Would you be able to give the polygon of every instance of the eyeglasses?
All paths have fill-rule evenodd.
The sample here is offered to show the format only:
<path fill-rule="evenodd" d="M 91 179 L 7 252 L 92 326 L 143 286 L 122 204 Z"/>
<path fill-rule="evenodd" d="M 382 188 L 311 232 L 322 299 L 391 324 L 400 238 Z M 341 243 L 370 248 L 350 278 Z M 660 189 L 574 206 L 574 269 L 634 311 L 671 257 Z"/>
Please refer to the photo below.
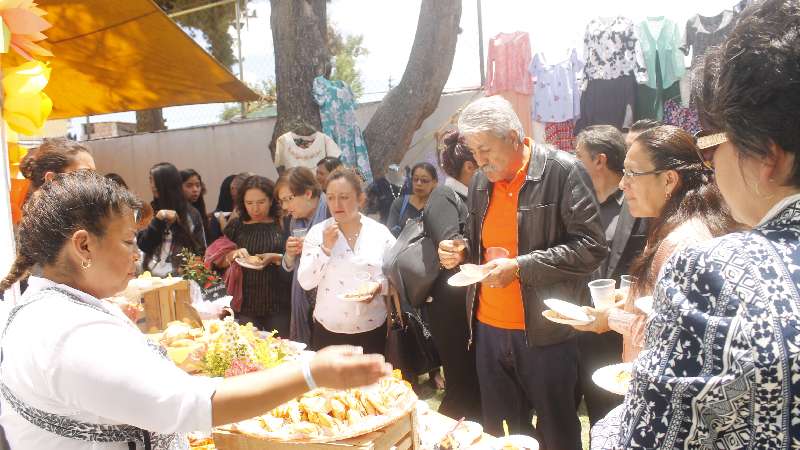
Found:
<path fill-rule="evenodd" d="M 295 198 L 294 195 L 289 195 L 289 196 L 282 198 L 280 198 L 278 199 L 281 205 L 285 205 L 290 202 Z"/>
<path fill-rule="evenodd" d="M 660 169 L 649 171 L 642 172 L 638 172 L 626 169 L 623 169 L 622 174 L 623 172 L 623 178 L 632 179 L 638 177 L 658 174 L 669 171 L 675 169 L 671 167 L 670 168 Z"/>
<path fill-rule="evenodd" d="M 715 133 L 702 130 L 694 134 L 696 143 L 698 156 L 702 164 L 708 168 L 713 170 L 713 155 L 720 145 L 728 141 L 727 135 L 723 132 L 719 132 Z"/>
<path fill-rule="evenodd" d="M 432 182 L 434 180 L 427 178 L 412 178 L 412 183 L 415 184 L 427 184 Z"/>

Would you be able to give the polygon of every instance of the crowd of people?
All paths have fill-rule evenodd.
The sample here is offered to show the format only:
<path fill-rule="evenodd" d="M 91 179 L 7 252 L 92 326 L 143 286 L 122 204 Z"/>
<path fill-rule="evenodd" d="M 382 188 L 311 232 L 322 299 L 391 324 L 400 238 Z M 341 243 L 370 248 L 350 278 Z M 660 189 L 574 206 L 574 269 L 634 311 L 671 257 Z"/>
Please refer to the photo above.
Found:
<path fill-rule="evenodd" d="M 33 185 L 17 233 L 17 256 L 0 290 L 25 280 L 24 299 L 2 326 L 1 424 L 12 448 L 80 448 L 85 441 L 108 442 L 107 448 L 178 448 L 179 434 L 254 416 L 317 385 L 343 388 L 370 383 L 385 374 L 394 298 L 405 300 L 427 327 L 445 385 L 440 413 L 479 421 L 489 434 L 515 433 L 535 436 L 543 449 L 581 449 L 578 405 L 585 403 L 591 423 L 591 448 L 790 448 L 800 440 L 800 368 L 800 294 L 797 270 L 800 259 L 800 126 L 800 1 L 766 0 L 750 7 L 722 46 L 709 51 L 695 78 L 693 98 L 704 130 L 694 136 L 677 127 L 642 120 L 624 132 L 610 125 L 589 126 L 577 135 L 575 155 L 531 141 L 510 103 L 498 96 L 480 98 L 461 110 L 456 129 L 443 136 L 437 167 L 424 161 L 411 167 L 400 195 L 390 195 L 385 216 L 364 214 L 370 191 L 358 171 L 326 156 L 315 167 L 286 167 L 275 182 L 252 172 L 229 175 L 222 184 L 215 210 L 207 212 L 202 174 L 162 162 L 149 170 L 152 202 L 143 205 L 116 174 L 98 175 L 88 147 L 65 140 L 48 141 L 27 156 L 19 168 Z M 158 276 L 180 273 L 180 257 L 188 251 L 201 257 L 223 276 L 238 320 L 309 345 L 318 354 L 311 360 L 221 381 L 190 377 L 150 350 L 144 337 L 108 298 L 123 290 L 131 278 L 145 269 Z M 423 251 L 420 266 L 433 271 L 428 281 L 387 261 L 416 229 L 434 250 L 432 267 Z M 595 386 L 590 376 L 600 367 L 633 361 L 632 381 L 624 398 Z M 546 298 L 579 304 L 592 320 L 583 326 L 558 324 L 544 317 Z M 626 296 L 608 308 L 592 303 L 589 282 L 608 279 L 630 284 Z M 464 263 L 481 266 L 482 280 L 459 288 L 447 283 Z M 636 307 L 637 298 L 653 296 L 652 313 Z"/>

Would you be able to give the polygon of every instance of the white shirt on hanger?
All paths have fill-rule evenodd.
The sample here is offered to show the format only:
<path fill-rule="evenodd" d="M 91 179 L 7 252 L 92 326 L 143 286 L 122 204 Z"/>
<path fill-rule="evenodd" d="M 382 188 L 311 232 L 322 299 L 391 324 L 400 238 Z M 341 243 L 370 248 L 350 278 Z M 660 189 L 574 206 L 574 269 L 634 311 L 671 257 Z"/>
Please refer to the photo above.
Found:
<path fill-rule="evenodd" d="M 341 150 L 331 137 L 321 132 L 317 132 L 310 136 L 304 136 L 298 135 L 292 132 L 287 132 L 279 137 L 276 143 L 276 149 L 274 165 L 277 167 L 283 166 L 287 169 L 294 167 L 300 166 L 315 170 L 318 162 L 325 157 L 340 157 Z M 295 139 L 300 139 L 308 141 L 312 141 L 308 148 L 302 148 L 295 143 Z"/>
<path fill-rule="evenodd" d="M 330 218 L 312 227 L 305 238 L 303 252 L 298 271 L 298 280 L 303 289 L 309 290 L 317 288 L 316 302 L 313 317 L 329 331 L 336 333 L 349 334 L 363 333 L 378 328 L 386 322 L 387 310 L 384 296 L 379 295 L 370 302 L 351 302 L 340 299 L 340 295 L 356 291 L 363 282 L 356 279 L 355 274 L 359 272 L 368 272 L 372 280 L 381 283 L 386 293 L 386 279 L 382 272 L 383 255 L 394 245 L 396 239 L 384 225 L 368 217 L 360 215 L 362 227 L 352 251 L 341 232 L 328 257 L 319 247 L 323 241 L 323 232 L 334 219 Z"/>
<path fill-rule="evenodd" d="M 211 398 L 221 379 L 191 376 L 179 369 L 170 361 L 159 356 L 146 343 L 147 338 L 116 306 L 66 286 L 41 278 L 31 277 L 28 288 L 22 298 L 23 303 L 41 289 L 54 286 L 71 293 L 81 301 L 106 310 L 109 314 L 68 301 L 56 293 L 20 310 L 2 342 L 3 360 L 0 366 L 0 377 L 14 396 L 31 407 L 82 422 L 97 424 L 126 424 L 162 434 L 210 431 L 212 427 Z M 89 442 L 62 437 L 37 427 L 22 417 L 0 395 L 0 423 L 13 450 L 128 450 L 127 443 L 107 443 Z"/>

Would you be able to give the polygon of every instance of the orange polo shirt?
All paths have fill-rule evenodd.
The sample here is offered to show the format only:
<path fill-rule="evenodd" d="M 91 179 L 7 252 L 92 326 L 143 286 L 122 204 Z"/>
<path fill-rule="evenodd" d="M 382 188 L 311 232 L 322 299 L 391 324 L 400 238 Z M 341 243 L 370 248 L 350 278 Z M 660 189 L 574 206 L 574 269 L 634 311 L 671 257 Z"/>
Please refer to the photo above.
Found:
<path fill-rule="evenodd" d="M 518 256 L 518 241 L 517 216 L 519 192 L 527 175 L 531 151 L 529 138 L 525 138 L 523 164 L 512 180 L 495 182 L 493 188 L 488 209 L 483 224 L 481 239 L 483 248 L 501 247 L 509 250 L 509 259 Z M 515 278 L 513 282 L 504 288 L 492 288 L 486 283 L 480 283 L 478 308 L 476 318 L 481 322 L 497 328 L 519 330 L 525 330 L 524 314 L 520 281 Z M 486 264 L 485 255 L 481 255 L 481 262 Z"/>

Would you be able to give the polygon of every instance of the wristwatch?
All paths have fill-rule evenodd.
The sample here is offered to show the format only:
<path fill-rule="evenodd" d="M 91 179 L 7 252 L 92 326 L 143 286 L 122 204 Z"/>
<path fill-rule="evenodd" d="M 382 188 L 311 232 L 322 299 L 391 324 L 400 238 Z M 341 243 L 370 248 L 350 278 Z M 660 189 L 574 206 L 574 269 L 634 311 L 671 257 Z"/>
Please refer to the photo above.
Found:
<path fill-rule="evenodd" d="M 516 259 L 517 265 L 515 273 L 515 277 L 518 279 L 520 279 L 520 267 L 518 259 L 517 261 Z"/>

